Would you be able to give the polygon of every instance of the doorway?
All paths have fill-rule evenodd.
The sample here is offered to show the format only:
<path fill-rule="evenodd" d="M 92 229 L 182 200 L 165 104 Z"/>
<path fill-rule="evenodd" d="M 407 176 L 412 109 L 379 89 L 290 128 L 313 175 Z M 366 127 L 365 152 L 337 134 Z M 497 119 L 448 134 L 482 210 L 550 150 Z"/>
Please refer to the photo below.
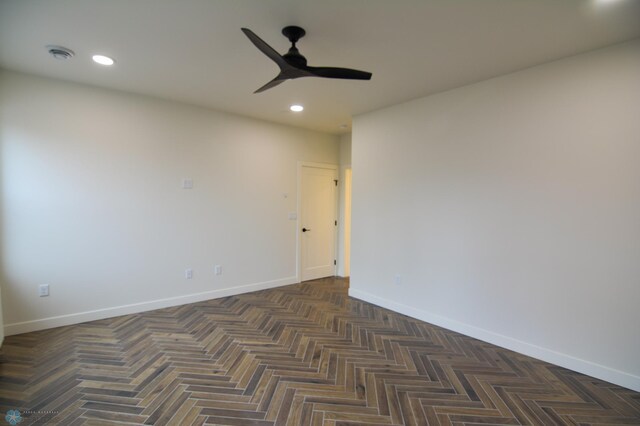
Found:
<path fill-rule="evenodd" d="M 337 205 L 337 166 L 329 164 L 307 163 L 301 163 L 299 176 L 300 188 L 299 220 L 298 224 L 300 281 L 306 281 L 336 275 Z"/>

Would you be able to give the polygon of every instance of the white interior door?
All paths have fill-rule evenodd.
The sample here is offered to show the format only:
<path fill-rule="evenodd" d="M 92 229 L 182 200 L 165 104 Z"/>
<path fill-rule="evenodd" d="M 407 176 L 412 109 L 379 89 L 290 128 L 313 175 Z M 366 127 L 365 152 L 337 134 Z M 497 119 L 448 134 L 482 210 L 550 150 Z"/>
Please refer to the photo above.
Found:
<path fill-rule="evenodd" d="M 301 280 L 305 281 L 335 275 L 335 262 L 337 218 L 336 197 L 336 185 L 337 173 L 336 168 L 328 168 L 307 166 L 303 165 L 301 169 L 301 203 L 299 227 L 301 255 Z"/>

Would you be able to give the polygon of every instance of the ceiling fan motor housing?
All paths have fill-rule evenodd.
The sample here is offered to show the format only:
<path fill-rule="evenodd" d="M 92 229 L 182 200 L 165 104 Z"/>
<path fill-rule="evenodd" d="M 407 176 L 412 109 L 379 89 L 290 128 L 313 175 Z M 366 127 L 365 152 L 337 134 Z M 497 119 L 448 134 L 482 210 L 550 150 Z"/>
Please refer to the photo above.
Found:
<path fill-rule="evenodd" d="M 303 67 L 307 65 L 307 61 L 305 57 L 301 54 L 295 45 L 296 42 L 306 34 L 305 30 L 300 27 L 296 26 L 288 26 L 283 28 L 282 33 L 292 44 L 292 45 L 286 54 L 282 56 L 292 65 L 296 67 Z"/>

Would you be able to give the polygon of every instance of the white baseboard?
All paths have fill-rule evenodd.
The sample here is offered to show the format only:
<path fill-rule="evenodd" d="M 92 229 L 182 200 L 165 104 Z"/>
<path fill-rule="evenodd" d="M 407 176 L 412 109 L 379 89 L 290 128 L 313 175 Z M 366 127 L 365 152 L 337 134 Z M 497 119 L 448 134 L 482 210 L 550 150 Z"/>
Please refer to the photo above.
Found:
<path fill-rule="evenodd" d="M 350 288 L 348 292 L 350 296 L 397 312 L 474 338 L 538 359 L 584 374 L 640 392 L 640 377 L 632 374 L 621 371 L 532 344 L 477 327 L 454 320 L 377 296 L 362 290 Z"/>
<path fill-rule="evenodd" d="M 298 283 L 296 276 L 287 278 L 233 287 L 149 301 L 89 311 L 9 324 L 4 325 L 4 332 L 7 336 L 52 328 L 125 315 L 208 300 L 277 287 Z"/>

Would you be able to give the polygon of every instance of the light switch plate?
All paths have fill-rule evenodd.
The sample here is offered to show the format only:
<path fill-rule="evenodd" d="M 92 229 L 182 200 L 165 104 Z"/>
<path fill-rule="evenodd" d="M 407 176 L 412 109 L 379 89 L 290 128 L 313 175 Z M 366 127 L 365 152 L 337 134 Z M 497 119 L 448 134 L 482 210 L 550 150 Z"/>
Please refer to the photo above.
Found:
<path fill-rule="evenodd" d="M 49 285 L 47 284 L 43 284 L 39 286 L 39 295 L 40 297 L 44 297 L 49 296 Z"/>

